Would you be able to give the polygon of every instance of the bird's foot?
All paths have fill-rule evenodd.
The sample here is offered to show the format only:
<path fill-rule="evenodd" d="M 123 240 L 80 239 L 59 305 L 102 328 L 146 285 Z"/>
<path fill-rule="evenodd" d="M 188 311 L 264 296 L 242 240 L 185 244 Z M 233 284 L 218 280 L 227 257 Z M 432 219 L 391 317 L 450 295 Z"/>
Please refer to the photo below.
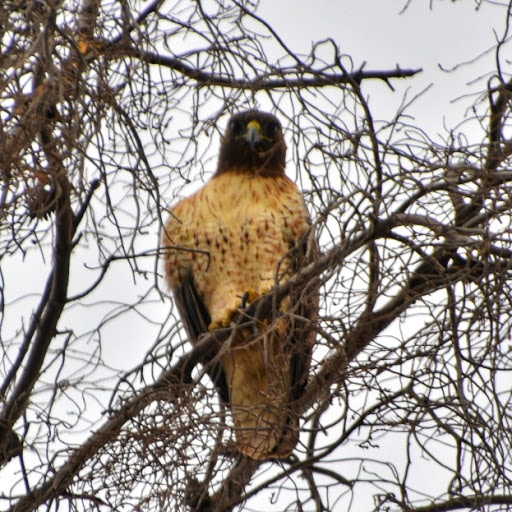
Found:
<path fill-rule="evenodd" d="M 230 325 L 234 315 L 239 311 L 236 309 L 227 309 L 222 316 L 211 322 L 208 328 L 209 331 L 220 328 L 226 328 Z"/>

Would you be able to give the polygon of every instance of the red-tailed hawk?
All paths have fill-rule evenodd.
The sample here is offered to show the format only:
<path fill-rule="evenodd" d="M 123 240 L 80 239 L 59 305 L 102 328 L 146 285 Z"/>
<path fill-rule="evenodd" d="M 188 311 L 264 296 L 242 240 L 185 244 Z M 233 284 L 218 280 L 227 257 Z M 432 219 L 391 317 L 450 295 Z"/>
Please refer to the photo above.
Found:
<path fill-rule="evenodd" d="M 316 242 L 310 233 L 311 223 L 303 198 L 297 187 L 285 174 L 286 147 L 280 122 L 271 114 L 251 110 L 234 115 L 230 120 L 221 145 L 217 173 L 197 193 L 181 201 L 173 208 L 163 234 L 166 262 L 166 274 L 183 322 L 192 343 L 196 343 L 203 333 L 221 326 L 229 326 L 231 320 L 255 299 L 271 291 L 272 287 L 285 281 L 314 257 Z M 234 420 L 237 448 L 247 456 L 258 459 L 287 457 L 297 445 L 299 433 L 299 419 L 292 404 L 301 394 L 307 381 L 318 303 L 318 288 L 314 285 L 296 291 L 277 305 L 267 318 L 259 318 L 254 328 L 244 330 L 231 340 L 229 349 L 210 367 L 209 372 L 224 402 L 230 407 Z"/>

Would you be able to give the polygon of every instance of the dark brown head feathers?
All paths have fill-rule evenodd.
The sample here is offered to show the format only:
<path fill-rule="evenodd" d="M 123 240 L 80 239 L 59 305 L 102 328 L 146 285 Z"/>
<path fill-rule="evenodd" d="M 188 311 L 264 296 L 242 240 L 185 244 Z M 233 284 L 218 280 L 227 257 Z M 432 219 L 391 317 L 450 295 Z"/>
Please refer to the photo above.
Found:
<path fill-rule="evenodd" d="M 250 110 L 233 115 L 229 122 L 221 144 L 217 171 L 217 175 L 227 172 L 246 172 L 266 176 L 275 176 L 284 174 L 285 169 L 286 149 L 280 122 L 274 115 L 256 110 Z"/>

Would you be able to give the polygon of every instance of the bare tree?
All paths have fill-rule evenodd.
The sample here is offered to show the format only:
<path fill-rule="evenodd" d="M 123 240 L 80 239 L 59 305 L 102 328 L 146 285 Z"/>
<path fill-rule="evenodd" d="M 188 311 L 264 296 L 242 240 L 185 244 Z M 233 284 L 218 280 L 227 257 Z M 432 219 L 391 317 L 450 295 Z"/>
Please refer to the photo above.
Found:
<path fill-rule="evenodd" d="M 504 50 L 509 39 L 510 6 L 503 6 L 503 28 L 495 47 L 496 69 L 489 70 L 481 93 L 473 98 L 472 116 L 440 139 L 415 126 L 408 115 L 407 98 L 391 120 L 375 120 L 371 94 L 377 84 L 395 98 L 394 85 L 415 75 L 420 69 L 369 70 L 342 54 L 334 40 L 318 41 L 307 56 L 295 54 L 249 1 L 198 1 L 4 0 L 0 6 L 0 279 L 0 387 L 0 503 L 9 511 L 68 510 L 390 510 L 429 512 L 452 510 L 507 510 L 512 504 L 512 369 L 510 333 L 512 325 L 511 134 L 512 83 Z M 186 338 L 161 275 L 159 236 L 169 205 L 204 181 L 214 169 L 219 136 L 230 113 L 256 105 L 275 112 L 284 125 L 289 146 L 288 173 L 305 192 L 322 246 L 317 260 L 253 305 L 253 313 L 318 278 L 322 283 L 321 312 L 310 380 L 299 405 L 303 416 L 301 442 L 292 456 L 280 462 L 261 462 L 242 457 L 234 448 L 232 418 L 223 408 L 204 368 L 237 325 L 208 334 L 192 349 Z"/>

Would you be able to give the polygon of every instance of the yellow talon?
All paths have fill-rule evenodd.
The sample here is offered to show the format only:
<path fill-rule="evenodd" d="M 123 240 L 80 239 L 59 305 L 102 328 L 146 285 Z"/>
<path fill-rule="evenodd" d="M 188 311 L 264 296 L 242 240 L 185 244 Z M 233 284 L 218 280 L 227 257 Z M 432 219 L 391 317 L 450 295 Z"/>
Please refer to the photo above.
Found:
<path fill-rule="evenodd" d="M 241 309 L 245 309 L 252 302 L 262 294 L 252 290 L 248 290 L 242 295 L 244 296 L 239 297 L 240 300 L 236 302 L 236 307 L 231 309 L 227 309 L 223 315 L 209 324 L 208 328 L 209 331 L 219 328 L 224 328 L 229 327 L 234 315 L 239 313 Z"/>
<path fill-rule="evenodd" d="M 210 324 L 208 327 L 209 332 L 210 331 L 219 328 L 224 328 L 229 327 L 230 324 L 233 316 L 239 310 L 235 309 L 229 309 L 223 316 L 212 322 Z"/>

